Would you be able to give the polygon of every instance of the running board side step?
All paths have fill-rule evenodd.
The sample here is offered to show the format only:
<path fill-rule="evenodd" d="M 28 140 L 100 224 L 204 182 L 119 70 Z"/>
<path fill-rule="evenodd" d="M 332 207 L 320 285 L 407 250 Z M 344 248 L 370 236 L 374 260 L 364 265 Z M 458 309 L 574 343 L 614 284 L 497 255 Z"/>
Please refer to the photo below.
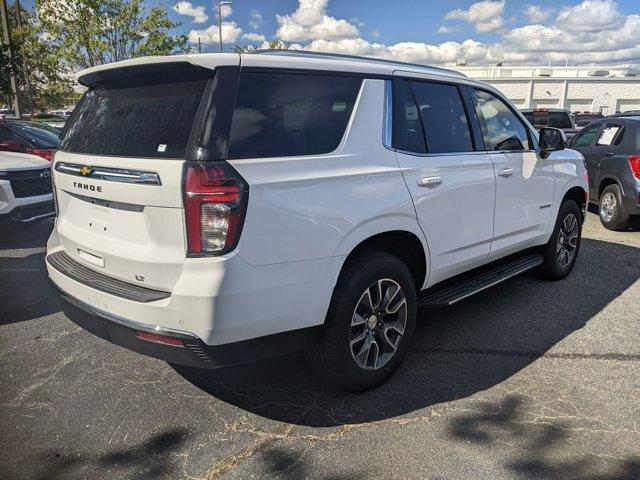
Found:
<path fill-rule="evenodd" d="M 456 277 L 421 292 L 418 296 L 418 307 L 431 307 L 452 305 L 464 299 L 520 274 L 537 267 L 543 263 L 543 257 L 538 254 L 531 254 L 526 256 L 497 263 L 495 267 L 489 266 L 478 269 L 479 273 L 463 274 L 464 279 L 456 281 Z"/>

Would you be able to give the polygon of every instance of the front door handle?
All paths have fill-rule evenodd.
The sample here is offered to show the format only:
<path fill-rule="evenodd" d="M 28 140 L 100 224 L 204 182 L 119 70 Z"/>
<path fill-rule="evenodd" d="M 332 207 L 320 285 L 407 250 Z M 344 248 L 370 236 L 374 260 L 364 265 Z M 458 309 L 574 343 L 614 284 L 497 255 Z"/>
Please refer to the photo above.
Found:
<path fill-rule="evenodd" d="M 504 168 L 506 169 L 501 169 L 497 172 L 499 176 L 507 178 L 513 175 L 515 171 L 513 168 Z"/>
<path fill-rule="evenodd" d="M 438 185 L 442 183 L 442 178 L 439 176 L 436 176 L 432 177 L 426 177 L 422 178 L 417 181 L 418 186 L 425 187 Z"/>

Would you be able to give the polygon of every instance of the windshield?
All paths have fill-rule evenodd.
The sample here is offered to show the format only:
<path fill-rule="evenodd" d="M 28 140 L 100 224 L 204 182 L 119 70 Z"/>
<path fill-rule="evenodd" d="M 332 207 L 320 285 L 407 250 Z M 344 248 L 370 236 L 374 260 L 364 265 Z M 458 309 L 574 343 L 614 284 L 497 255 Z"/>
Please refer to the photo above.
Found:
<path fill-rule="evenodd" d="M 206 84 L 212 72 L 204 69 L 187 67 L 176 72 L 173 65 L 173 72 L 165 70 L 154 75 L 143 75 L 99 82 L 88 92 L 77 107 L 61 142 L 60 150 L 78 153 L 153 158 L 184 158 L 189 138 Z"/>
<path fill-rule="evenodd" d="M 42 148 L 46 149 L 57 148 L 59 141 L 59 131 L 56 129 L 43 124 L 31 122 L 13 122 L 8 125 L 10 129 L 11 129 L 23 137 L 24 137 L 37 148 Z"/>

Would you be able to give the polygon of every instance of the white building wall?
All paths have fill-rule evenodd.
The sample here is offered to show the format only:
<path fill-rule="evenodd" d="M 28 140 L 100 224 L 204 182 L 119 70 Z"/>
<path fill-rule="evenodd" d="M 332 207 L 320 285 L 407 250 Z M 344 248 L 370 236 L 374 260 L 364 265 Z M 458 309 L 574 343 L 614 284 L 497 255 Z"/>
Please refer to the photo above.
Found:
<path fill-rule="evenodd" d="M 607 114 L 623 111 L 640 109 L 640 73 L 628 66 L 614 67 L 529 67 L 456 67 L 457 70 L 472 78 L 486 82 L 496 87 L 520 108 L 551 107 L 565 108 L 571 111 L 583 111 L 600 112 Z"/>

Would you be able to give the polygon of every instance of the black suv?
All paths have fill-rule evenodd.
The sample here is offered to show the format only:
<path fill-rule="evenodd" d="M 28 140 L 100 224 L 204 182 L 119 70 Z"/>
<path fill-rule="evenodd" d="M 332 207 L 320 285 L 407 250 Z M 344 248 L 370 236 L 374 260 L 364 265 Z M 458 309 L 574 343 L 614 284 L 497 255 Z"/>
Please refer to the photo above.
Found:
<path fill-rule="evenodd" d="M 570 141 L 569 147 L 578 151 L 585 157 L 589 177 L 590 201 L 599 205 L 599 214 L 602 224 L 610 230 L 620 230 L 627 227 L 631 216 L 640 214 L 640 115 L 624 117 L 610 117 L 595 121 L 584 128 Z"/>

